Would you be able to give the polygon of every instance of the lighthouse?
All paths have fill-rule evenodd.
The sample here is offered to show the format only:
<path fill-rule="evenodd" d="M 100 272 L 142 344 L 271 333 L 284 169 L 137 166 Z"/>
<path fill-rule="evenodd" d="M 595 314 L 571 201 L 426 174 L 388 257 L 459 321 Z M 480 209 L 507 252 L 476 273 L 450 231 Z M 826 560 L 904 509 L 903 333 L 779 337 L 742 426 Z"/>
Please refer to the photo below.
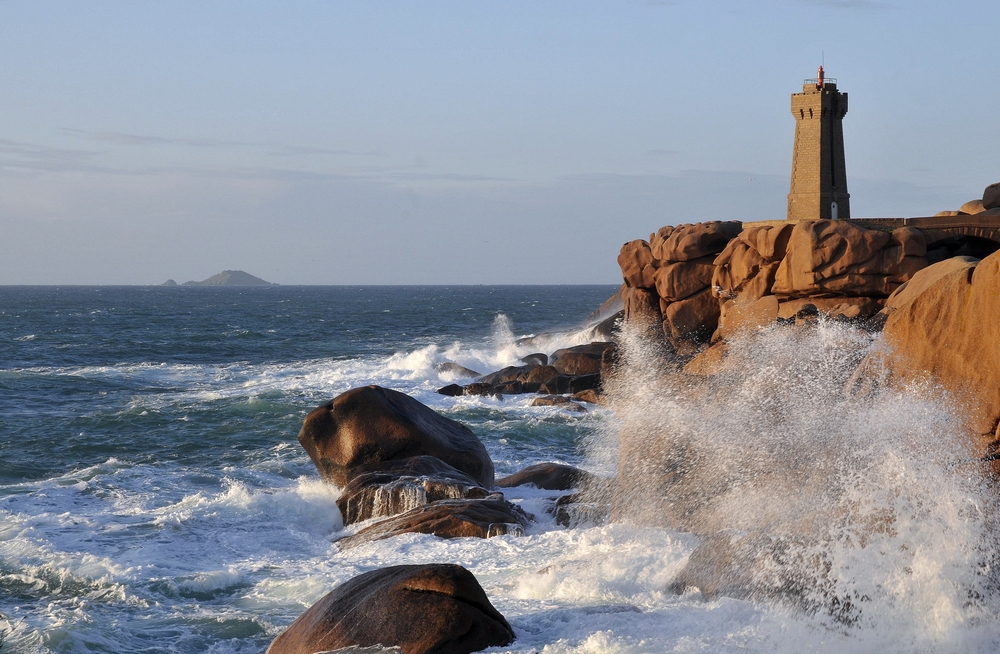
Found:
<path fill-rule="evenodd" d="M 847 183 L 842 121 L 848 110 L 848 94 L 839 92 L 835 79 L 825 78 L 823 67 L 819 66 L 817 78 L 804 80 L 802 92 L 791 95 L 791 110 L 796 122 L 790 189 L 788 196 L 787 220 L 845 219 L 850 217 L 849 193 Z"/>

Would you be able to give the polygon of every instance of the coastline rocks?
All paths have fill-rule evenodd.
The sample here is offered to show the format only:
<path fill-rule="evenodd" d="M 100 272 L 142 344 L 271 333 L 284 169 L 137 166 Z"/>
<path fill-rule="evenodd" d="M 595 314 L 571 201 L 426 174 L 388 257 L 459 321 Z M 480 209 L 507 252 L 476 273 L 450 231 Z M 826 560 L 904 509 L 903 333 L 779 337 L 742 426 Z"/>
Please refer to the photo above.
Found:
<path fill-rule="evenodd" d="M 409 396 L 400 392 L 373 385 L 350 390 L 315 409 L 306 417 L 298 438 L 323 478 L 343 487 L 347 481 L 349 470 L 357 466 L 424 455 L 434 456 L 475 479 L 485 488 L 492 488 L 494 479 L 493 465 L 483 445 L 471 430 L 459 423 L 442 416 Z"/>
<path fill-rule="evenodd" d="M 715 267 L 713 263 L 715 256 L 708 256 L 690 261 L 674 262 L 661 266 L 654 275 L 655 286 L 658 294 L 661 299 L 671 302 L 682 300 L 710 287 Z"/>
<path fill-rule="evenodd" d="M 787 247 L 787 253 L 776 273 L 773 291 L 776 295 L 799 297 L 829 293 L 844 295 L 888 295 L 894 288 L 887 290 L 883 272 L 881 252 L 890 242 L 890 234 L 857 226 L 848 222 L 829 220 L 802 221 L 794 225 Z"/>
<path fill-rule="evenodd" d="M 947 389 L 962 411 L 961 416 L 971 433 L 978 436 L 974 451 L 980 456 L 993 455 L 996 450 L 996 430 L 1000 412 L 1000 305 L 996 302 L 1000 294 L 1000 251 L 987 257 L 974 267 L 963 261 L 950 263 L 957 268 L 941 276 L 889 315 L 883 331 L 884 339 L 891 350 L 886 362 L 894 381 L 919 380 L 930 374 Z"/>
<path fill-rule="evenodd" d="M 502 493 L 495 493 L 484 499 L 443 500 L 420 506 L 362 529 L 355 534 L 336 541 L 340 549 L 346 549 L 370 542 L 408 533 L 423 533 L 445 538 L 469 537 L 486 538 L 501 535 L 522 535 L 529 522 L 528 516 L 519 508 L 503 499 Z"/>
<path fill-rule="evenodd" d="M 532 353 L 521 358 L 521 363 L 528 365 L 533 365 L 544 366 L 548 364 L 548 356 L 544 353 Z"/>
<path fill-rule="evenodd" d="M 960 214 L 968 214 L 973 215 L 981 213 L 986 210 L 982 199 L 974 199 L 962 205 L 959 210 Z"/>
<path fill-rule="evenodd" d="M 306 611 L 272 642 L 267 654 L 308 654 L 353 646 L 363 647 L 380 645 L 400 648 L 404 654 L 465 654 L 491 647 L 508 645 L 516 638 L 507 620 L 495 609 L 472 573 L 460 566 L 447 564 L 427 564 L 388 567 L 362 574 L 337 587 Z"/>
<path fill-rule="evenodd" d="M 345 524 L 351 524 L 377 517 L 387 517 L 399 514 L 423 505 L 445 499 L 477 499 L 487 497 L 490 492 L 475 479 L 434 457 L 428 456 L 419 456 L 406 459 L 363 465 L 349 470 L 349 480 L 337 502 Z"/>
<path fill-rule="evenodd" d="M 503 488 L 532 484 L 542 490 L 568 490 L 585 486 L 594 485 L 597 477 L 588 472 L 568 465 L 555 463 L 540 463 L 528 467 L 512 475 L 497 480 L 496 486 Z"/>
<path fill-rule="evenodd" d="M 720 253 L 732 239 L 739 235 L 742 230 L 742 223 L 738 221 L 712 221 L 700 223 L 680 225 L 675 227 L 663 236 L 661 242 L 657 243 L 656 258 L 662 262 L 678 262 L 689 261 Z"/>
<path fill-rule="evenodd" d="M 711 288 L 707 288 L 690 297 L 680 301 L 667 304 L 664 308 L 663 314 L 664 318 L 663 325 L 664 334 L 676 339 L 682 339 L 700 341 L 707 341 L 717 327 L 721 311 L 718 300 L 712 295 Z"/>
<path fill-rule="evenodd" d="M 654 260 L 649 244 L 644 240 L 636 240 L 624 244 L 617 259 L 621 268 L 625 284 L 631 288 L 648 288 L 654 286 L 653 275 L 655 271 Z"/>
<path fill-rule="evenodd" d="M 573 412 L 584 413 L 587 411 L 585 407 L 574 402 L 568 397 L 561 395 L 543 395 L 532 400 L 529 406 L 555 406 Z"/>
<path fill-rule="evenodd" d="M 879 312 L 883 307 L 882 302 L 875 298 L 863 296 L 859 297 L 839 296 L 839 297 L 805 298 L 786 301 L 781 303 L 778 310 L 778 318 L 789 320 L 793 319 L 805 308 L 810 306 L 814 308 L 813 316 L 821 313 L 833 319 L 848 319 L 869 318 Z"/>
<path fill-rule="evenodd" d="M 919 271 L 907 282 L 896 289 L 885 302 L 884 313 L 889 313 L 908 304 L 943 277 L 957 270 L 974 268 L 980 260 L 976 258 L 967 256 L 959 256 L 950 258 L 927 267 Z"/>
<path fill-rule="evenodd" d="M 448 374 L 458 378 L 473 378 L 481 376 L 482 374 L 453 362 L 441 362 L 434 365 L 434 370 L 443 374 Z"/>
<path fill-rule="evenodd" d="M 447 396 L 455 397 L 465 395 L 465 389 L 461 386 L 457 384 L 449 384 L 449 385 L 442 387 L 437 390 L 437 393 Z"/>
<path fill-rule="evenodd" d="M 560 349 L 554 352 L 550 358 L 550 364 L 558 373 L 573 376 L 599 374 L 601 370 L 601 363 L 604 352 L 615 345 L 610 342 L 593 342 L 589 344 Z"/>
<path fill-rule="evenodd" d="M 661 329 L 663 318 L 660 306 L 660 300 L 655 290 L 640 288 L 628 288 L 623 296 L 624 302 L 624 311 L 623 318 L 625 323 L 638 330 L 640 334 L 655 340 L 663 336 Z"/>
<path fill-rule="evenodd" d="M 996 182 L 986 187 L 983 194 L 982 201 L 982 205 L 985 210 L 1000 208 L 1000 182 Z"/>

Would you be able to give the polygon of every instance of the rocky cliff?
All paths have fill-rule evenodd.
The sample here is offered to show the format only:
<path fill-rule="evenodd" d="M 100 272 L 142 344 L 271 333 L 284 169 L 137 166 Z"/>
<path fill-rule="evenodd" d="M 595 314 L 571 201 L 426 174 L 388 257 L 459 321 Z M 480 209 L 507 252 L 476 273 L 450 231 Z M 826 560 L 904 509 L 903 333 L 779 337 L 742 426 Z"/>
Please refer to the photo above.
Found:
<path fill-rule="evenodd" d="M 776 324 L 800 324 L 820 317 L 851 322 L 872 331 L 884 330 L 883 339 L 887 347 L 866 359 L 852 381 L 854 393 L 877 384 L 903 384 L 929 378 L 942 386 L 959 405 L 979 456 L 989 460 L 1000 459 L 1000 256 L 1000 242 L 983 237 L 984 231 L 945 234 L 942 229 L 896 226 L 890 221 L 811 221 L 750 223 L 715 222 L 663 227 L 648 238 L 624 243 L 618 258 L 625 286 L 623 290 L 625 324 L 688 363 L 687 372 L 710 373 L 723 360 L 726 341 L 742 333 Z M 989 186 L 974 208 L 981 218 L 1000 205 L 1000 183 Z"/>

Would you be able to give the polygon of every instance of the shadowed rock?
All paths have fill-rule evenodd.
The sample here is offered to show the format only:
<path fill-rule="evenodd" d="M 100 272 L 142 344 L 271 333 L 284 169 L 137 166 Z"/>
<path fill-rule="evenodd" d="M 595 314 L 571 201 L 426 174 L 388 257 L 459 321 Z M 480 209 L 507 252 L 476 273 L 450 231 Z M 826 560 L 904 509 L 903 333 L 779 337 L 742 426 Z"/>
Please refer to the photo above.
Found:
<path fill-rule="evenodd" d="M 527 365 L 536 365 L 543 366 L 548 364 L 548 356 L 543 353 L 533 353 L 521 358 L 521 362 Z"/>
<path fill-rule="evenodd" d="M 434 457 L 428 456 L 419 456 L 406 459 L 374 463 L 356 467 L 347 472 L 349 480 L 337 502 L 346 525 L 374 518 L 393 516 L 423 505 L 445 499 L 476 499 L 488 497 L 489 493 L 477 480 Z"/>
<path fill-rule="evenodd" d="M 496 481 L 496 487 L 511 487 L 532 484 L 540 489 L 549 490 L 568 490 L 595 483 L 599 479 L 590 473 L 566 464 L 552 463 L 547 462 L 529 466 L 514 474 L 500 479 Z"/>
<path fill-rule="evenodd" d="M 473 574 L 460 566 L 447 564 L 389 566 L 353 578 L 329 593 L 300 616 L 272 642 L 267 654 L 309 654 L 353 646 L 397 646 L 406 654 L 464 654 L 511 643 L 515 636 L 507 621 L 493 606 Z"/>
<path fill-rule="evenodd" d="M 601 361 L 604 351 L 614 346 L 612 342 L 596 342 L 588 344 L 561 349 L 553 353 L 550 359 L 551 366 L 555 368 L 559 373 L 575 376 L 580 375 L 587 375 L 600 373 L 601 367 Z"/>
<path fill-rule="evenodd" d="M 444 374 L 450 374 L 456 377 L 463 378 L 473 378 L 481 376 L 482 374 L 453 362 L 442 362 L 434 365 L 434 369 L 438 372 Z"/>
<path fill-rule="evenodd" d="M 485 488 L 492 488 L 494 477 L 493 465 L 483 445 L 471 430 L 459 423 L 442 416 L 411 397 L 399 392 L 373 385 L 350 390 L 315 409 L 306 418 L 298 438 L 323 477 L 341 486 L 346 484 L 348 470 L 357 466 L 424 455 L 434 456 L 474 478 Z"/>
<path fill-rule="evenodd" d="M 476 396 L 491 396 L 499 399 L 503 399 L 503 395 L 496 387 L 491 384 L 482 382 L 474 382 L 463 387 L 463 395 Z"/>
<path fill-rule="evenodd" d="M 453 397 L 462 396 L 464 393 L 464 388 L 457 384 L 450 384 L 438 389 L 437 393 L 444 395 Z"/>
<path fill-rule="evenodd" d="M 353 535 L 336 541 L 342 550 L 366 543 L 408 533 L 421 533 L 430 534 L 443 538 L 471 537 L 484 538 L 507 534 L 522 535 L 529 522 L 528 516 L 516 506 L 504 500 L 498 492 L 487 499 L 461 500 L 444 500 L 416 508 L 365 528 Z"/>
<path fill-rule="evenodd" d="M 530 406 L 556 406 L 570 411 L 582 413 L 587 411 L 584 407 L 572 401 L 568 397 L 561 395 L 543 395 L 532 400 Z"/>
<path fill-rule="evenodd" d="M 1000 181 L 987 186 L 983 193 L 982 204 L 985 210 L 1000 208 Z"/>

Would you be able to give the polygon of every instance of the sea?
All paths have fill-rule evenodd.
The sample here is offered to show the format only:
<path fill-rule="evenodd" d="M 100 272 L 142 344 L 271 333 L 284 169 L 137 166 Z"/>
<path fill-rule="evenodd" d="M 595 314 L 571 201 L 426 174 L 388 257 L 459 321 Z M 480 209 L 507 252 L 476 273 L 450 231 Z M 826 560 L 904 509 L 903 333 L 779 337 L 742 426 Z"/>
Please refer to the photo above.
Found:
<path fill-rule="evenodd" d="M 861 357 L 881 346 L 878 337 L 832 322 L 793 337 L 773 329 L 732 346 L 747 354 L 710 398 L 664 381 L 641 344 L 627 343 L 612 406 L 586 405 L 586 412 L 531 405 L 532 395 L 448 398 L 436 389 L 463 380 L 437 366 L 449 361 L 485 374 L 530 355 L 591 341 L 584 321 L 617 287 L 600 286 L 0 287 L 0 653 L 262 653 L 279 633 L 322 596 L 357 574 L 391 565 L 442 561 L 470 569 L 518 636 L 513 645 L 489 651 L 526 653 L 681 652 L 992 652 L 1000 650 L 1000 608 L 993 564 L 997 542 L 989 483 L 965 463 L 953 401 L 930 388 L 882 392 L 866 399 L 849 399 L 838 391 Z M 811 532 L 806 556 L 778 564 L 822 569 L 826 596 L 854 598 L 850 619 L 789 593 L 713 594 L 675 583 L 703 539 L 678 522 L 659 518 L 664 484 L 640 481 L 609 520 L 560 527 L 550 514 L 556 494 L 526 486 L 503 492 L 537 519 L 523 536 L 449 540 L 413 533 L 341 551 L 336 542 L 360 527 L 344 526 L 335 502 L 341 489 L 322 481 L 296 437 L 307 412 L 350 388 L 371 384 L 397 389 L 472 429 L 491 455 L 499 477 L 543 461 L 562 462 L 611 478 L 626 455 L 641 459 L 678 433 L 725 465 L 691 465 L 702 491 L 726 479 L 725 489 L 703 495 L 722 525 L 740 535 L 814 508 L 826 527 Z"/>

